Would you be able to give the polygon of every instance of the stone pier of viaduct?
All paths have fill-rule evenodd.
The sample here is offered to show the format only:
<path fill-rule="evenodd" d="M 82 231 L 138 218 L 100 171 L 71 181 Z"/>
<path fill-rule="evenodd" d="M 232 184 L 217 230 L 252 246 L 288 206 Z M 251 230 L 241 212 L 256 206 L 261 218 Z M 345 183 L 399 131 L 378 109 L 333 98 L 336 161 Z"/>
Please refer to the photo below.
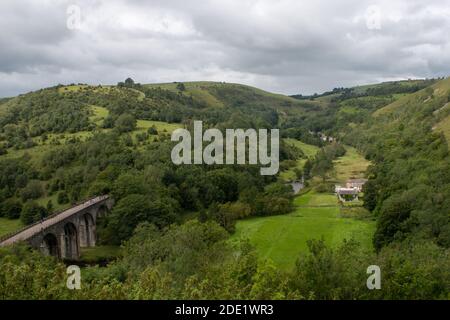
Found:
<path fill-rule="evenodd" d="M 4 239 L 0 242 L 0 246 L 7 246 L 22 241 L 28 242 L 31 246 L 40 250 L 45 254 L 55 256 L 62 259 L 73 260 L 79 259 L 80 253 L 80 247 L 91 247 L 96 245 L 96 230 L 97 220 L 111 210 L 113 202 L 108 195 L 103 195 L 85 201 L 59 213 L 51 215 L 43 220 L 26 227 Z"/>

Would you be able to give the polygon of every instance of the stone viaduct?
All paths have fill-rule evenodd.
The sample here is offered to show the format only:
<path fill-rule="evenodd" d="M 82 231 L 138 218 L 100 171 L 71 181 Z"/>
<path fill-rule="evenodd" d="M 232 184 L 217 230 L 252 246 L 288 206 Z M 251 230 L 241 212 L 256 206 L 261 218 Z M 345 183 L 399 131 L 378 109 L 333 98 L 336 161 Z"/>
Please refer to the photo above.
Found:
<path fill-rule="evenodd" d="M 17 232 L 2 239 L 0 243 L 0 246 L 7 246 L 22 241 L 26 241 L 33 247 L 48 255 L 52 255 L 61 259 L 74 260 L 79 259 L 80 253 L 80 247 L 91 247 L 96 245 L 96 227 L 97 219 L 107 214 L 112 207 L 114 201 L 107 195 L 103 195 L 88 200 L 78 204 L 64 211 L 51 215 L 40 221 L 28 226 Z"/>

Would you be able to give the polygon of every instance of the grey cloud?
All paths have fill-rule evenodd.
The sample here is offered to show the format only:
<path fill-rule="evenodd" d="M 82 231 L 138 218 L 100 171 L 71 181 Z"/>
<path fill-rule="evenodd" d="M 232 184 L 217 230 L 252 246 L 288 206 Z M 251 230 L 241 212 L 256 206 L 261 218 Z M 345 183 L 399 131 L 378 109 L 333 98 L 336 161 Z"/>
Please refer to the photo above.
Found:
<path fill-rule="evenodd" d="M 450 75 L 450 5 L 449 1 L 373 0 L 316 1 L 312 2 L 289 0 L 241 0 L 169 1 L 155 0 L 149 1 L 101 0 L 91 1 L 47 0 L 39 2 L 28 0 L 7 0 L 0 3 L 0 27 L 7 32 L 0 33 L 0 96 L 11 95 L 59 83 L 81 82 L 94 83 L 116 83 L 129 75 L 140 82 L 211 80 L 243 83 L 282 93 L 308 93 L 319 92 L 337 86 L 347 86 L 401 78 Z M 80 5 L 83 25 L 79 31 L 66 29 L 66 8 L 72 4 Z M 380 30 L 367 28 L 365 16 L 368 7 L 375 4 L 380 10 Z"/>

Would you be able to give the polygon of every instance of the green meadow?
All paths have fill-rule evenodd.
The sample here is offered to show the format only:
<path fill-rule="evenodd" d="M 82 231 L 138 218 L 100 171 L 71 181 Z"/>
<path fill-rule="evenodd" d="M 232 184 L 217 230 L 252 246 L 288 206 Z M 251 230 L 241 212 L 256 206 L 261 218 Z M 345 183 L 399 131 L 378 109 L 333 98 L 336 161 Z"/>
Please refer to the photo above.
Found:
<path fill-rule="evenodd" d="M 328 244 L 335 247 L 342 243 L 346 239 L 354 239 L 367 249 L 372 249 L 371 238 L 375 228 L 375 222 L 361 219 L 342 217 L 335 196 L 330 194 L 318 194 L 310 192 L 296 198 L 295 203 L 297 207 L 295 211 L 286 215 L 255 218 L 238 221 L 236 228 L 236 233 L 232 236 L 232 240 L 242 238 L 247 239 L 256 247 L 261 260 L 270 259 L 278 266 L 286 270 L 293 267 L 296 260 L 300 254 L 307 252 L 307 241 L 311 239 L 323 239 Z"/>
<path fill-rule="evenodd" d="M 364 248 L 372 250 L 372 236 L 375 230 L 375 222 L 366 218 L 363 214 L 359 213 L 349 216 L 343 214 L 344 207 L 340 206 L 335 195 L 328 193 L 318 193 L 310 191 L 296 197 L 294 202 L 295 208 L 294 212 L 286 215 L 253 218 L 237 221 L 236 230 L 230 241 L 235 241 L 242 238 L 247 239 L 255 246 L 261 259 L 265 260 L 270 259 L 279 267 L 286 270 L 293 267 L 297 258 L 307 251 L 307 241 L 311 239 L 322 239 L 328 244 L 334 247 L 338 246 L 345 240 L 353 239 L 359 242 Z M 357 153 L 355 149 L 347 147 L 347 154 L 335 161 L 335 177 L 339 182 L 354 176 L 361 177 L 369 162 Z M 309 152 L 308 156 L 312 155 L 317 149 L 302 143 L 302 149 L 305 153 Z"/>
<path fill-rule="evenodd" d="M 353 178 L 363 178 L 366 170 L 370 163 L 370 162 L 360 155 L 355 148 L 346 146 L 346 154 L 339 158 L 334 161 L 335 175 L 335 179 L 340 183 L 345 183 L 348 179 Z"/>

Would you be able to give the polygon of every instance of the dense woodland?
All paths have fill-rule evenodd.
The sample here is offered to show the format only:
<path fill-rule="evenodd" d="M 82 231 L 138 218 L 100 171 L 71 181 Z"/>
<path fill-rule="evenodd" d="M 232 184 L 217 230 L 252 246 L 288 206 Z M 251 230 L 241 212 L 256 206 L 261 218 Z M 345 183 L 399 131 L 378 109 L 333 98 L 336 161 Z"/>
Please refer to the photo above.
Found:
<path fill-rule="evenodd" d="M 450 291 L 450 215 L 450 159 L 448 142 L 443 134 L 432 128 L 449 114 L 450 90 L 449 80 L 428 80 L 382 84 L 377 86 L 334 90 L 326 94 L 297 99 L 274 95 L 249 87 L 224 83 L 205 84 L 200 94 L 181 82 L 170 87 L 137 84 L 129 78 L 115 86 L 60 85 L 0 101 L 0 216 L 20 220 L 24 225 L 40 220 L 60 207 L 100 194 L 111 194 L 116 203 L 112 211 L 97 228 L 100 245 L 122 245 L 121 256 L 105 267 L 88 267 L 84 270 L 83 289 L 73 294 L 65 288 L 65 265 L 50 257 L 45 257 L 23 245 L 0 249 L 0 299 L 11 298 L 155 299 L 448 299 Z M 279 270 L 269 261 L 260 261 L 254 249 L 246 240 L 236 244 L 228 241 L 237 220 L 252 216 L 282 215 L 293 209 L 293 191 L 278 176 L 261 176 L 258 166 L 209 166 L 205 165 L 175 166 L 169 157 L 173 144 L 169 132 L 152 127 L 136 132 L 138 120 L 162 121 L 189 128 L 193 120 L 203 120 L 206 127 L 227 128 L 280 128 L 283 138 L 294 138 L 321 148 L 315 157 L 307 159 L 303 151 L 282 142 L 280 153 L 282 170 L 289 168 L 294 160 L 306 159 L 304 169 L 296 175 L 311 183 L 314 177 L 324 179 L 333 166 L 333 160 L 345 154 L 342 144 L 354 146 L 372 163 L 367 174 L 369 180 L 364 189 L 364 205 L 378 222 L 373 241 L 375 250 L 367 252 L 351 239 L 338 248 L 330 248 L 321 240 L 310 240 L 308 253 L 300 256 L 294 269 L 288 272 Z M 369 292 L 365 286 L 366 266 L 377 264 L 383 269 L 383 290 Z M 106 108 L 107 114 L 101 122 L 96 121 L 92 106 Z M 338 142 L 323 142 L 322 135 L 333 136 Z M 54 196 L 56 201 L 39 201 Z M 329 186 L 323 186 L 323 192 L 331 191 Z"/>

